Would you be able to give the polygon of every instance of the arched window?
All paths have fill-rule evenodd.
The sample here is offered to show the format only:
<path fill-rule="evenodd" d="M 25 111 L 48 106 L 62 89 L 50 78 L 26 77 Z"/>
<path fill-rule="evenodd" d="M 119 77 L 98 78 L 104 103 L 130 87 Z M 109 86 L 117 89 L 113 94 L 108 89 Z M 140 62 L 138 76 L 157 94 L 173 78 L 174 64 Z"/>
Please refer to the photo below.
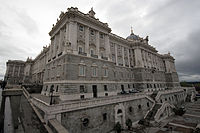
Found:
<path fill-rule="evenodd" d="M 118 109 L 117 114 L 123 113 L 122 112 L 122 110 L 120 109 Z"/>

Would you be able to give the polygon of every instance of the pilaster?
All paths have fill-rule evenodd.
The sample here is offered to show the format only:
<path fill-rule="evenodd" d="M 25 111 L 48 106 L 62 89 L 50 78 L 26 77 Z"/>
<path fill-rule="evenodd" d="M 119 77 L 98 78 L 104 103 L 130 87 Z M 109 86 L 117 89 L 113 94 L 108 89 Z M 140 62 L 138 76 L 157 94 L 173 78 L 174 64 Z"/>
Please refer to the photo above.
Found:
<path fill-rule="evenodd" d="M 122 47 L 122 58 L 123 66 L 125 66 L 125 62 L 124 55 L 124 47 Z"/>
<path fill-rule="evenodd" d="M 131 49 L 128 49 L 128 64 L 130 68 L 130 54 L 129 50 Z"/>
<path fill-rule="evenodd" d="M 86 52 L 88 56 L 89 54 L 89 27 L 85 27 L 85 54 Z"/>
<path fill-rule="evenodd" d="M 115 56 L 116 60 L 115 58 L 116 64 L 118 67 L 118 57 L 117 48 L 117 44 L 115 44 Z"/>
<path fill-rule="evenodd" d="M 110 59 L 110 46 L 109 41 L 109 37 L 106 33 L 105 38 L 105 42 L 106 54 L 106 58 L 107 56 L 109 61 Z"/>

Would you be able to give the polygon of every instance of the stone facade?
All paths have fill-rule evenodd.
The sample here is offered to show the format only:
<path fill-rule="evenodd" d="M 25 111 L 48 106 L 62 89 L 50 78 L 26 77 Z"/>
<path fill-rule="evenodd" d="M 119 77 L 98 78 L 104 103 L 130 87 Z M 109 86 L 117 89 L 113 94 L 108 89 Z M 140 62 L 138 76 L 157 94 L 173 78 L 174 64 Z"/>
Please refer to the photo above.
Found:
<path fill-rule="evenodd" d="M 54 85 L 54 95 L 60 95 L 60 99 L 66 100 L 70 99 L 90 98 L 97 92 L 97 96 L 115 95 L 119 92 L 137 88 L 143 91 L 148 91 L 161 90 L 168 88 L 179 87 L 179 82 L 177 73 L 175 69 L 174 58 L 169 54 L 162 55 L 157 52 L 157 50 L 148 43 L 148 36 L 144 39 L 138 36 L 133 33 L 125 39 L 112 33 L 107 23 L 103 23 L 89 14 L 85 14 L 81 12 L 76 8 L 68 8 L 68 12 L 64 13 L 62 12 L 56 24 L 49 33 L 51 37 L 51 43 L 49 47 L 49 51 L 47 53 L 48 57 L 44 73 L 43 88 L 42 94 L 49 95 L 50 87 Z M 80 91 L 84 89 L 84 94 Z M 107 88 L 105 93 L 104 88 Z"/>
<path fill-rule="evenodd" d="M 30 102 L 32 102 L 42 115 L 45 123 L 56 130 L 51 123 L 53 121 L 59 123 L 71 133 L 83 132 L 84 133 L 99 133 L 112 131 L 115 124 L 119 122 L 124 130 L 126 127 L 125 123 L 127 119 L 131 120 L 133 124 L 144 118 L 158 105 L 157 112 L 154 119 L 158 121 L 173 114 L 172 109 L 176 104 L 180 104 L 188 98 L 192 101 L 195 94 L 194 88 L 190 88 L 184 89 L 180 87 L 178 76 L 175 68 L 174 59 L 170 54 L 159 54 L 157 50 L 149 44 L 148 37 L 142 38 L 134 34 L 132 29 L 130 35 L 126 39 L 113 34 L 107 23 L 104 23 L 95 18 L 95 13 L 92 8 L 86 15 L 77 9 L 72 7 L 67 9 L 67 12 L 61 12 L 59 18 L 49 33 L 51 40 L 49 46 L 44 47 L 40 54 L 33 60 L 28 58 L 26 62 L 12 61 L 7 61 L 7 69 L 5 77 L 11 84 L 16 83 L 16 77 L 20 83 L 27 84 L 42 84 L 43 87 L 40 98 L 32 97 L 24 90 Z M 50 105 L 46 101 L 52 93 L 49 91 L 53 88 L 53 95 L 60 100 L 55 105 Z M 132 91 L 140 92 L 142 93 L 128 93 Z"/>
<path fill-rule="evenodd" d="M 24 61 L 16 60 L 8 60 L 7 64 L 6 62 L 6 66 L 7 70 L 6 68 L 5 80 L 6 80 L 8 84 L 13 84 L 17 85 L 22 84 L 24 75 L 24 71 L 25 63 Z"/>

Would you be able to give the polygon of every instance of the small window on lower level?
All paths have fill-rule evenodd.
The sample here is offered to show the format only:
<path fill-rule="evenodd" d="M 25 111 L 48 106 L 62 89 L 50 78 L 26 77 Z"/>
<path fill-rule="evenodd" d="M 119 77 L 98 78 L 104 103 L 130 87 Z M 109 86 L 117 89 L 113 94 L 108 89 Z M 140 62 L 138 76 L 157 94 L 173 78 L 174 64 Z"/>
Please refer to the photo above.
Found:
<path fill-rule="evenodd" d="M 148 101 L 147 103 L 147 107 L 149 107 L 150 106 Z"/>
<path fill-rule="evenodd" d="M 83 99 L 85 98 L 84 95 L 80 95 L 80 98 Z"/>
<path fill-rule="evenodd" d="M 133 110 L 132 107 L 129 107 L 129 111 L 131 114 Z"/>
<path fill-rule="evenodd" d="M 138 109 L 141 109 L 141 105 L 138 105 Z"/>
<path fill-rule="evenodd" d="M 103 119 L 104 121 L 107 120 L 107 113 L 104 113 L 103 115 Z"/>
<path fill-rule="evenodd" d="M 108 93 L 105 93 L 105 96 L 108 96 Z"/>

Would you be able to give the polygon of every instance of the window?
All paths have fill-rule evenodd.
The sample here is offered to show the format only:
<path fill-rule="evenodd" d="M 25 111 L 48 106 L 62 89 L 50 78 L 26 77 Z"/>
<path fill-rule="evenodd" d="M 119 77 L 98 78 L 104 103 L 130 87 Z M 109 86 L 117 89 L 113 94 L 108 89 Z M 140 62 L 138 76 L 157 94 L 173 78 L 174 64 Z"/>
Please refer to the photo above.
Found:
<path fill-rule="evenodd" d="M 90 30 L 90 34 L 93 35 L 94 35 L 94 30 Z"/>
<path fill-rule="evenodd" d="M 98 76 L 97 75 L 97 67 L 93 67 L 92 70 L 93 70 L 92 75 L 94 77 Z"/>
<path fill-rule="evenodd" d="M 133 88 L 135 88 L 135 85 L 133 83 Z"/>
<path fill-rule="evenodd" d="M 56 92 L 58 92 L 58 90 L 59 86 L 56 87 Z"/>
<path fill-rule="evenodd" d="M 133 110 L 132 107 L 128 107 L 130 108 L 128 109 L 131 114 Z"/>
<path fill-rule="evenodd" d="M 108 96 L 108 93 L 105 93 L 105 96 Z"/>
<path fill-rule="evenodd" d="M 87 118 L 83 118 L 82 121 L 83 126 L 86 127 L 87 127 L 89 123 L 89 119 Z"/>
<path fill-rule="evenodd" d="M 103 119 L 104 121 L 107 120 L 107 113 L 104 113 L 103 115 Z"/>
<path fill-rule="evenodd" d="M 130 84 L 128 84 L 128 88 L 130 88 Z"/>
<path fill-rule="evenodd" d="M 80 32 L 81 31 L 85 30 L 84 29 L 84 28 L 81 24 L 79 27 Z"/>
<path fill-rule="evenodd" d="M 81 53 L 83 52 L 83 51 L 82 47 L 79 46 L 78 50 L 80 54 Z"/>
<path fill-rule="evenodd" d="M 150 106 L 148 101 L 147 103 L 147 107 L 149 107 Z"/>
<path fill-rule="evenodd" d="M 90 49 L 90 54 L 93 55 L 94 55 L 94 50 L 92 49 Z"/>
<path fill-rule="evenodd" d="M 149 84 L 147 84 L 147 88 L 149 88 Z"/>
<path fill-rule="evenodd" d="M 141 109 L 141 105 L 138 105 L 138 109 Z"/>
<path fill-rule="evenodd" d="M 85 66 L 81 65 L 79 67 L 79 76 L 85 76 Z"/>
<path fill-rule="evenodd" d="M 100 37 L 102 40 L 104 37 L 104 36 L 101 32 Z"/>
<path fill-rule="evenodd" d="M 122 110 L 120 109 L 118 109 L 117 114 L 121 114 L 122 112 Z"/>
<path fill-rule="evenodd" d="M 104 91 L 105 91 L 109 90 L 107 89 L 107 85 L 104 85 Z"/>
<path fill-rule="evenodd" d="M 108 76 L 108 71 L 106 67 L 103 71 L 103 76 L 106 77 Z"/>
<path fill-rule="evenodd" d="M 45 91 L 49 90 L 48 89 L 48 86 L 47 85 Z"/>
<path fill-rule="evenodd" d="M 83 99 L 84 99 L 84 95 L 80 95 L 80 98 Z"/>
<path fill-rule="evenodd" d="M 84 85 L 80 85 L 80 93 L 84 93 Z"/>

